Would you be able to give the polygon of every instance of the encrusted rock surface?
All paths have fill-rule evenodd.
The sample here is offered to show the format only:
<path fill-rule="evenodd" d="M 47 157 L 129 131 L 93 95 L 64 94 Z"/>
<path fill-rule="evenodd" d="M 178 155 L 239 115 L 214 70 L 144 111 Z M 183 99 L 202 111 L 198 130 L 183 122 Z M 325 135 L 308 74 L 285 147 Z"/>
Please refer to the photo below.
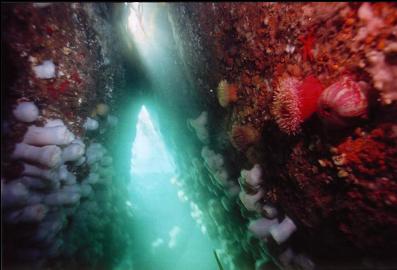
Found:
<path fill-rule="evenodd" d="M 197 92 L 191 94 L 201 97 L 197 102 L 205 102 L 202 110 L 209 111 L 209 125 L 217 126 L 210 131 L 211 145 L 216 152 L 221 152 L 230 164 L 234 164 L 229 172 L 232 178 L 236 176 L 236 167 L 248 169 L 256 163 L 261 163 L 264 172 L 266 200 L 275 204 L 298 224 L 299 231 L 291 244 L 296 248 L 305 250 L 317 257 L 319 261 L 329 258 L 337 264 L 338 258 L 353 259 L 362 256 L 379 256 L 390 259 L 396 247 L 397 225 L 396 181 L 397 177 L 396 156 L 397 147 L 395 133 L 397 124 L 396 103 L 396 76 L 393 49 L 396 43 L 397 7 L 391 3 L 190 3 L 177 7 L 181 14 L 188 14 L 198 29 L 184 32 L 187 36 L 197 34 L 200 46 L 191 46 L 184 52 L 193 58 L 201 46 L 208 50 L 200 54 L 204 64 L 190 68 L 199 75 L 209 65 L 211 71 L 204 83 L 197 81 Z M 315 76 L 326 88 L 346 75 L 358 82 L 368 98 L 367 116 L 343 128 L 324 123 L 316 113 L 303 123 L 301 132 L 295 135 L 284 134 L 278 127 L 271 110 L 274 90 L 282 77 L 292 77 L 302 80 L 311 75 Z M 251 125 L 262 134 L 261 142 L 241 152 L 232 146 L 232 128 L 236 126 Z M 225 109 L 220 106 L 213 91 L 222 79 L 238 86 L 237 101 Z"/>
<path fill-rule="evenodd" d="M 105 103 L 116 116 L 134 100 L 136 114 L 144 96 L 149 100 L 148 109 L 158 113 L 158 125 L 178 167 L 178 185 L 202 213 L 202 220 L 210 236 L 221 240 L 226 266 L 242 269 L 253 269 L 256 262 L 266 264 L 267 269 L 282 267 L 294 269 L 303 264 L 303 254 L 308 254 L 318 267 L 374 269 L 388 267 L 397 247 L 397 6 L 393 3 L 267 3 L 172 3 L 159 5 L 156 14 L 162 14 L 169 26 L 173 62 L 183 71 L 153 92 L 143 93 L 141 85 L 129 91 L 125 85 L 144 75 L 137 57 L 128 57 L 119 51 L 136 49 L 125 42 L 127 31 L 125 26 L 128 10 L 121 5 L 64 3 L 41 6 L 30 4 L 2 4 L 2 65 L 6 65 L 2 100 L 2 184 L 16 177 L 21 167 L 7 158 L 26 131 L 28 124 L 16 121 L 10 113 L 17 102 L 32 101 L 39 107 L 40 117 L 32 123 L 42 127 L 49 118 L 61 118 L 69 130 L 87 142 L 100 142 L 112 149 L 113 145 L 121 148 L 116 165 L 128 175 L 130 162 L 121 152 L 130 152 L 131 136 L 135 129 L 136 117 L 126 116 L 120 118 L 121 125 L 112 131 L 100 128 L 106 120 L 95 112 L 96 105 Z M 347 76 L 358 84 L 360 91 L 368 101 L 363 108 L 363 116 L 342 127 L 328 122 L 316 113 L 299 122 L 300 126 L 290 133 L 278 125 L 278 118 L 301 117 L 290 113 L 280 97 L 277 111 L 273 109 L 276 91 L 293 91 L 278 87 L 285 78 L 300 82 L 312 75 L 326 88 Z M 286 243 L 278 245 L 269 237 L 260 240 L 247 232 L 248 222 L 265 216 L 261 211 L 247 211 L 239 198 L 241 171 L 251 169 L 257 163 L 262 169 L 263 184 L 250 190 L 264 195 L 257 203 L 273 205 L 277 210 L 279 222 L 287 215 L 298 229 Z M 216 88 L 223 79 L 237 88 L 237 98 L 225 108 L 219 105 Z M 187 120 L 196 118 L 204 111 L 208 113 L 208 140 L 200 141 L 194 131 L 188 128 Z M 37 78 L 33 68 L 49 60 L 55 65 L 55 76 L 47 79 Z M 82 127 L 88 116 L 99 120 L 99 129 L 91 134 Z M 78 168 L 69 167 L 79 180 L 88 175 L 90 168 L 85 165 Z M 205 146 L 214 153 L 213 164 L 207 164 L 201 153 Z M 236 135 L 234 131 L 249 127 L 249 131 Z M 306 104 L 297 98 L 295 109 Z M 119 189 L 114 188 L 105 198 L 112 197 Z M 10 230 L 16 236 L 23 227 Z M 121 229 L 125 224 L 120 220 L 115 220 Z M 121 22 L 111 22 L 111 18 L 120 18 Z M 300 97 L 297 92 L 286 97 Z M 301 256 L 292 255 L 291 250 Z"/>

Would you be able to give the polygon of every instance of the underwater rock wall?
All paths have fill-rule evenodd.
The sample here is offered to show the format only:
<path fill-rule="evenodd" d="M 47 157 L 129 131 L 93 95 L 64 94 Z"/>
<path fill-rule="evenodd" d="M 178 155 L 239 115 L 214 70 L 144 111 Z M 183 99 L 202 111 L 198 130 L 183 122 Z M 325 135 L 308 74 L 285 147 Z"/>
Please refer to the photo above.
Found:
<path fill-rule="evenodd" d="M 2 225 L 4 233 L 2 239 L 4 266 L 37 269 L 48 267 L 66 269 L 78 268 L 97 269 L 110 269 L 119 263 L 131 242 L 129 231 L 125 229 L 132 221 L 130 210 L 125 203 L 126 195 L 121 183 L 114 170 L 111 136 L 118 127 L 118 111 L 114 103 L 116 90 L 125 85 L 124 70 L 110 19 L 112 13 L 106 4 L 61 4 L 30 3 L 26 4 L 2 4 L 2 69 L 5 80 L 2 86 L 2 177 Z"/>
<path fill-rule="evenodd" d="M 142 95 L 151 98 L 147 107 L 158 115 L 158 123 L 166 143 L 173 155 L 179 174 L 174 180 L 182 200 L 188 199 L 195 219 L 203 231 L 221 242 L 220 256 L 223 265 L 231 269 L 277 269 L 350 268 L 373 269 L 396 265 L 392 260 L 397 241 L 397 174 L 396 40 L 397 6 L 391 3 L 171 3 L 162 5 L 167 14 L 173 37 L 176 61 L 183 68 L 187 83 L 183 89 L 166 88 Z M 91 269 L 109 269 L 120 263 L 124 252 L 134 244 L 130 233 L 132 212 L 126 204 L 125 183 L 129 170 L 130 144 L 137 119 L 121 111 L 138 95 L 129 84 L 144 74 L 137 72 L 138 60 L 125 53 L 126 47 L 133 51 L 133 46 L 116 42 L 127 38 L 126 11 L 119 5 L 122 22 L 116 26 L 117 8 L 108 4 L 29 4 L 2 4 L 2 69 L 5 73 L 2 88 L 2 203 L 4 236 L 2 240 L 5 266 L 22 263 L 71 269 L 81 266 Z M 132 110 L 137 114 L 141 104 L 139 99 Z"/>
<path fill-rule="evenodd" d="M 396 51 L 397 7 L 390 3 L 189 3 L 174 5 L 173 21 L 185 45 L 183 54 L 197 85 L 190 94 L 196 102 L 191 110 L 180 110 L 179 128 L 178 133 L 184 136 L 182 141 L 189 142 L 188 134 L 182 126 L 184 115 L 191 135 L 189 148 L 179 147 L 176 142 L 171 142 L 181 173 L 179 177 L 180 185 L 186 194 L 200 209 L 209 233 L 221 240 L 237 269 L 252 269 L 254 263 L 261 264 L 261 258 L 275 258 L 274 263 L 286 267 L 334 267 L 359 267 L 367 269 L 395 265 L 393 254 L 397 240 L 397 203 L 396 199 L 397 160 Z M 250 184 L 242 171 L 251 169 L 260 164 L 262 180 L 260 184 Z M 237 184 L 241 189 L 239 197 L 231 191 Z M 265 254 L 259 254 L 261 244 Z M 269 248 L 271 256 L 266 255 Z"/>

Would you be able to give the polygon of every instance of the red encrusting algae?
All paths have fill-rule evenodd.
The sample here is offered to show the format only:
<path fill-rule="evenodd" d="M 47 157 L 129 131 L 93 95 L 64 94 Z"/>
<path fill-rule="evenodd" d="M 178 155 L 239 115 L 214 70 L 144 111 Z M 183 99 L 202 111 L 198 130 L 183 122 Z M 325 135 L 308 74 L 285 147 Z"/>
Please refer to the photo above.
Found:
<path fill-rule="evenodd" d="M 72 80 L 76 82 L 78 84 L 82 83 L 82 80 L 79 75 L 78 72 L 74 72 L 71 76 Z"/>
<path fill-rule="evenodd" d="M 69 89 L 69 83 L 68 81 L 64 81 L 60 84 L 59 88 L 59 92 L 62 93 L 63 93 Z"/>
<path fill-rule="evenodd" d="M 299 38 L 303 45 L 302 53 L 303 57 L 304 62 L 305 61 L 308 59 L 311 61 L 315 60 L 312 52 L 315 41 L 315 37 L 313 36 L 312 32 L 309 32 L 309 34 L 305 36 L 301 35 Z"/>
<path fill-rule="evenodd" d="M 386 153 L 386 145 L 380 141 L 375 138 L 383 137 L 383 129 L 375 129 L 367 136 L 358 138 L 354 140 L 350 137 L 345 141 L 337 147 L 338 151 L 342 156 L 343 163 L 347 165 L 352 165 L 354 169 L 361 173 L 369 175 L 375 175 L 381 172 L 386 170 L 386 165 L 385 161 Z"/>
<path fill-rule="evenodd" d="M 58 85 L 57 86 L 55 82 L 48 84 L 47 89 L 48 92 L 53 99 L 58 99 L 60 94 L 62 94 L 69 90 L 70 84 L 67 80 L 64 80 Z"/>

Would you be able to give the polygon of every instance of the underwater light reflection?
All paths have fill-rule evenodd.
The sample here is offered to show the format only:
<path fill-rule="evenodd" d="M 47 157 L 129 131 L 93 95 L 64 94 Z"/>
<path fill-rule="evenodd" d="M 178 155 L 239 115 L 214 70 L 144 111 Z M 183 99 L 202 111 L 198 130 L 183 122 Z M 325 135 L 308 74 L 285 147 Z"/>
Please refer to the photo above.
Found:
<path fill-rule="evenodd" d="M 134 39 L 137 43 L 143 43 L 147 42 L 148 38 L 147 34 L 145 33 L 143 17 L 143 3 L 135 2 L 134 2 L 130 4 L 130 14 L 128 18 L 128 25 L 130 30 L 133 35 Z"/>
<path fill-rule="evenodd" d="M 131 172 L 133 174 L 156 173 L 172 173 L 174 170 L 174 166 L 172 161 L 163 142 L 160 134 L 156 129 L 146 108 L 143 105 L 139 114 L 137 124 L 136 137 L 132 149 Z"/>
<path fill-rule="evenodd" d="M 195 204 L 187 202 L 191 200 L 184 193 L 182 183 L 178 179 L 173 161 L 166 148 L 156 124 L 146 108 L 142 106 L 136 126 L 136 135 L 132 149 L 131 172 L 131 181 L 128 187 L 131 199 L 125 203 L 131 208 L 136 221 L 133 229 L 136 233 L 135 240 L 139 249 L 130 251 L 135 265 L 134 269 L 157 270 L 182 270 L 189 269 L 193 270 L 210 269 L 215 269 L 215 261 L 212 254 L 214 246 L 205 231 L 206 229 L 201 218 L 201 212 L 197 207 L 191 208 Z M 196 220 L 200 220 L 200 224 L 196 224 Z"/>
<path fill-rule="evenodd" d="M 164 49 L 169 47 L 169 34 L 166 26 L 168 22 L 164 17 L 167 11 L 166 6 L 156 3 L 141 3 L 136 2 L 128 4 L 129 11 L 127 27 L 128 27 L 131 34 L 131 40 L 135 43 L 135 47 L 142 60 L 152 75 L 156 74 L 159 64 L 162 58 L 166 57 Z"/>

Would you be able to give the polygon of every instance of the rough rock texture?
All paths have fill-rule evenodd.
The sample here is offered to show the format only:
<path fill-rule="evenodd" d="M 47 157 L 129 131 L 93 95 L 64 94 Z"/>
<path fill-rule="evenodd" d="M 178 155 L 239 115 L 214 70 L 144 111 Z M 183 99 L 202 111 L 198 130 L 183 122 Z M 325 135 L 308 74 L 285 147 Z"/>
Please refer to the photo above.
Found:
<path fill-rule="evenodd" d="M 112 152 L 119 175 L 109 194 L 98 189 L 107 219 L 98 227 L 98 238 L 85 240 L 99 246 L 103 243 L 118 243 L 116 239 L 124 239 L 126 223 L 115 216 L 127 216 L 125 206 L 111 207 L 105 202 L 114 201 L 123 195 L 113 195 L 122 190 L 116 183 L 128 180 L 131 147 L 137 113 L 145 98 L 150 111 L 158 113 L 158 125 L 178 167 L 181 188 L 201 211 L 209 235 L 220 240 L 224 254 L 222 264 L 233 269 L 254 269 L 255 262 L 263 260 L 268 262 L 265 269 L 298 269 L 298 262 L 285 259 L 289 247 L 299 254 L 308 254 L 319 269 L 351 268 L 372 269 L 397 266 L 393 256 L 397 246 L 397 121 L 396 90 L 397 6 L 393 3 L 177 3 L 158 5 L 157 15 L 165 20 L 169 33 L 172 59 L 183 71 L 160 86 L 155 84 L 156 91 L 141 93 L 144 87 L 151 84 L 137 56 L 132 53 L 135 49 L 127 37 L 126 23 L 128 10 L 120 4 L 53 4 L 40 8 L 31 4 L 2 4 L 2 68 L 5 72 L 2 91 L 2 184 L 18 176 L 18 165 L 7 158 L 14 144 L 20 141 L 28 126 L 11 118 L 12 106 L 22 100 L 34 101 L 40 111 L 40 117 L 34 124 L 43 125 L 46 118 L 60 118 L 70 130 L 87 142 L 101 141 Z M 275 90 L 283 79 L 293 77 L 299 82 L 311 75 L 318 79 L 325 88 L 347 75 L 360 84 L 368 99 L 367 116 L 340 128 L 328 123 L 315 113 L 303 122 L 295 135 L 284 133 L 275 120 L 291 114 L 285 107 L 273 111 Z M 259 187 L 265 195 L 259 203 L 270 203 L 278 209 L 280 222 L 286 214 L 299 228 L 285 244 L 277 245 L 271 238 L 257 239 L 248 233 L 247 227 L 250 221 L 261 217 L 263 213 L 251 212 L 245 209 L 238 197 L 240 171 L 251 169 L 254 164 L 262 165 L 264 183 Z M 208 111 L 209 148 L 221 155 L 228 184 L 224 185 L 204 161 L 201 153 L 204 146 L 186 124 L 188 119 L 196 118 L 203 111 Z M 105 120 L 97 116 L 100 128 L 92 134 L 84 132 L 83 123 L 99 102 L 108 104 L 111 112 L 118 116 L 120 125 L 113 129 L 100 129 Z M 74 263 L 99 266 L 101 259 L 126 247 L 127 243 L 107 246 L 105 250 L 91 249 Z M 226 108 L 220 107 L 215 88 L 223 79 L 237 87 L 237 100 Z M 261 139 L 244 145 L 244 135 L 238 137 L 244 147 L 236 149 L 232 142 L 234 127 L 250 126 Z M 32 67 L 51 59 L 56 67 L 56 77 L 49 79 L 36 79 Z M 11 229 L 5 240 L 12 253 L 18 248 L 15 236 L 26 228 L 22 226 Z M 91 169 L 87 166 L 71 168 L 80 182 Z M 114 230 L 113 241 L 103 238 L 102 231 Z M 82 231 L 91 230 L 89 222 Z M 110 219 L 116 225 L 107 228 Z M 73 222 L 67 221 L 69 228 L 73 228 Z"/>
<path fill-rule="evenodd" d="M 264 169 L 266 200 L 274 203 L 296 223 L 299 229 L 290 243 L 296 250 L 305 250 L 321 265 L 346 264 L 359 265 L 363 256 L 390 259 L 397 244 L 396 163 L 396 100 L 392 98 L 397 88 L 387 83 L 390 78 L 396 79 L 393 51 L 396 44 L 397 7 L 391 3 L 294 3 L 290 4 L 272 3 L 192 3 L 175 6 L 175 16 L 188 31 L 181 30 L 185 43 L 190 43 L 185 49 L 191 72 L 195 74 L 197 90 L 190 95 L 197 96 L 196 104 L 209 113 L 210 146 L 217 152 L 222 152 L 230 165 L 229 175 L 237 181 L 238 169 L 247 168 L 259 162 Z M 303 123 L 301 132 L 295 136 L 289 136 L 280 131 L 271 110 L 274 90 L 282 77 L 296 77 L 299 81 L 313 74 L 326 88 L 346 74 L 360 82 L 369 98 L 368 117 L 341 129 L 324 122 L 315 114 Z M 230 143 L 233 126 L 241 126 L 250 124 L 262 134 L 261 142 L 243 152 L 236 151 Z M 214 90 L 222 79 L 239 86 L 237 103 L 224 109 L 218 104 Z M 177 154 L 190 161 L 199 154 L 182 154 L 178 149 Z M 199 53 L 202 64 L 194 64 Z M 210 188 L 210 192 L 219 198 L 220 194 Z M 387 58 L 389 64 L 375 64 L 382 61 Z M 198 27 L 190 30 L 189 22 Z M 206 74 L 204 83 L 200 74 Z M 367 12 L 372 13 L 371 18 L 366 17 Z M 376 267 L 362 264 L 360 267 Z M 229 239 L 226 234 L 220 238 Z"/>
<path fill-rule="evenodd" d="M 54 3 L 42 6 L 31 3 L 23 4 L 2 4 L 2 92 L 1 96 L 2 108 L 2 186 L 21 175 L 21 162 L 9 159 L 15 143 L 20 142 L 29 125 L 43 126 L 48 119 L 60 119 L 73 134 L 84 142 L 87 148 L 92 143 L 99 142 L 109 149 L 107 159 L 114 155 L 110 138 L 115 127 L 109 127 L 106 117 L 111 114 L 118 116 L 118 110 L 114 103 L 117 97 L 112 90 L 122 88 L 125 83 L 125 70 L 118 45 L 114 42 L 116 30 L 112 23 L 112 10 L 109 4 Z M 19 267 L 28 269 L 49 267 L 49 269 L 109 269 L 119 263 L 130 241 L 129 232 L 123 233 L 123 226 L 129 226 L 128 209 L 125 203 L 125 193 L 116 187 L 123 184 L 120 178 L 112 177 L 113 169 L 111 160 L 107 165 L 66 163 L 67 169 L 77 178 L 77 184 L 70 186 L 62 183 L 60 188 L 80 190 L 83 180 L 99 166 L 108 168 L 100 177 L 100 183 L 90 183 L 84 187 L 93 190 L 90 195 L 78 197 L 78 202 L 72 206 L 52 206 L 44 221 L 51 216 L 57 225 L 45 230 L 46 233 L 55 232 L 45 242 L 34 239 L 43 223 L 29 224 L 22 222 L 15 224 L 9 224 L 2 218 L 4 233 L 2 239 L 3 253 L 3 262 L 5 267 Z M 27 124 L 17 121 L 12 115 L 12 109 L 17 103 L 25 100 L 34 102 L 39 110 L 40 116 L 35 122 Z M 36 77 L 33 67 L 41 64 L 49 59 L 55 66 L 55 74 L 46 79 Z M 99 121 L 99 128 L 94 131 L 87 131 L 82 127 L 88 116 Z M 104 102 L 110 109 L 107 115 L 101 116 L 95 113 L 96 105 Z M 29 190 L 31 198 L 34 193 L 39 200 L 51 192 L 56 192 L 56 190 Z M 9 210 L 2 210 L 2 214 L 7 214 Z M 111 259 L 105 254 L 113 254 Z"/>

